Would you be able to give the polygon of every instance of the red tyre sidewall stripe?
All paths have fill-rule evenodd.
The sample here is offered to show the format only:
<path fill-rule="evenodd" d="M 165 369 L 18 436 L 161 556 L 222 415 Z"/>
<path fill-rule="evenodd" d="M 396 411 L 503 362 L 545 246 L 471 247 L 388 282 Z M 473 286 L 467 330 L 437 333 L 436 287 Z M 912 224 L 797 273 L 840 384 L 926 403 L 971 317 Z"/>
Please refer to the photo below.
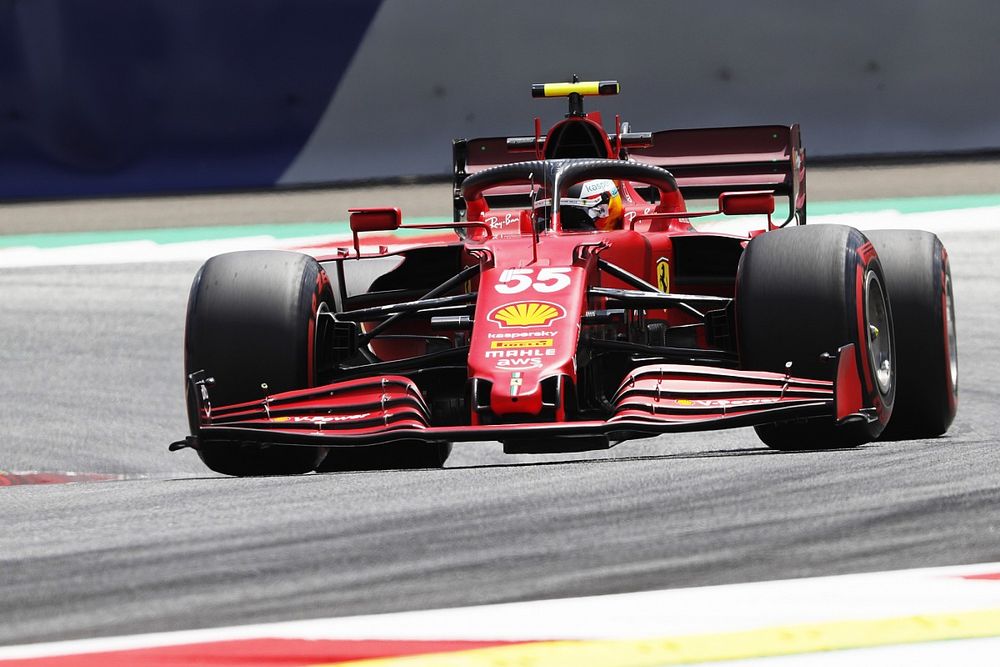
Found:
<path fill-rule="evenodd" d="M 320 301 L 329 282 L 326 272 L 320 266 L 311 299 L 310 319 L 308 324 L 307 343 L 307 387 L 313 387 L 316 383 L 316 357 L 315 353 L 316 335 L 318 322 L 317 318 Z"/>
<path fill-rule="evenodd" d="M 867 262 L 863 261 L 856 266 L 856 278 L 855 282 L 856 298 L 856 317 L 859 343 L 858 352 L 865 394 L 869 400 L 877 393 L 874 389 L 869 359 L 870 353 L 868 347 L 868 340 L 865 322 L 865 296 L 864 283 L 867 266 Z"/>
<path fill-rule="evenodd" d="M 874 376 L 870 361 L 871 355 L 865 315 L 867 308 L 867 296 L 865 288 L 865 280 L 872 261 L 878 257 L 871 241 L 867 241 L 855 251 L 860 261 L 856 269 L 856 312 L 859 344 L 860 365 L 865 392 L 870 403 L 875 409 L 880 421 L 884 427 L 888 424 L 891 412 L 884 403 L 882 396 L 874 382 Z M 884 276 L 881 280 L 884 288 Z"/>

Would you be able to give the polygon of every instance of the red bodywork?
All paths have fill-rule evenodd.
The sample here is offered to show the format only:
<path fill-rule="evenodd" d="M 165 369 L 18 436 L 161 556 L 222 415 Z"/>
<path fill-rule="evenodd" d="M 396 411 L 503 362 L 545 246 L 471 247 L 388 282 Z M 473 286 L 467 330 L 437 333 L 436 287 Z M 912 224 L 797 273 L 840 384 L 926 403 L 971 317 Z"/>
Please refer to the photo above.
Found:
<path fill-rule="evenodd" d="M 770 228 L 775 195 L 788 201 L 788 216 L 776 226 L 805 222 L 804 156 L 797 126 L 680 130 L 652 133 L 605 132 L 598 114 L 571 114 L 542 137 L 471 139 L 455 143 L 455 223 L 458 240 L 405 249 L 366 246 L 360 234 L 408 227 L 394 209 L 352 210 L 355 245 L 317 256 L 340 290 L 341 312 L 330 316 L 357 346 L 343 354 L 365 355 L 366 363 L 340 363 L 321 386 L 282 393 L 239 405 L 211 406 L 209 380 L 193 380 L 202 417 L 194 438 L 319 446 L 354 446 L 405 440 L 440 441 L 501 440 L 513 451 L 568 451 L 609 446 L 609 442 L 670 432 L 740 426 L 826 416 L 841 421 L 864 418 L 860 375 L 852 345 L 840 349 L 827 381 L 740 368 L 732 306 L 738 259 L 750 236 Z M 559 196 L 569 172 L 602 177 L 615 173 L 625 207 L 623 228 L 609 232 L 563 230 L 556 206 L 543 226 L 532 206 L 536 188 Z M 720 202 L 715 212 L 766 215 L 756 233 L 736 235 L 697 231 L 690 223 L 689 202 L 699 198 Z M 348 286 L 351 277 L 376 261 L 395 267 L 355 294 Z M 412 285 L 447 263 L 459 280 Z"/>

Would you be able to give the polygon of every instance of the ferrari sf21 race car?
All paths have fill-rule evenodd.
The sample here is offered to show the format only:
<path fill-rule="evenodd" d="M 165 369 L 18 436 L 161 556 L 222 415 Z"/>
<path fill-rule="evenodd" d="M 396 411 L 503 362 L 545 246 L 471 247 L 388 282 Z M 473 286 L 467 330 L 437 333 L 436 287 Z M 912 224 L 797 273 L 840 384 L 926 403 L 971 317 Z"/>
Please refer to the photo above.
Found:
<path fill-rule="evenodd" d="M 868 232 L 837 225 L 806 225 L 805 153 L 797 125 L 634 132 L 616 116 L 613 132 L 605 129 L 600 114 L 583 111 L 584 96 L 618 93 L 616 81 L 534 84 L 534 97 L 568 97 L 569 112 L 543 136 L 538 118 L 532 136 L 462 139 L 454 142 L 454 222 L 406 226 L 397 208 L 351 209 L 352 245 L 314 256 L 284 251 L 236 252 L 213 257 L 197 273 L 190 294 L 184 343 L 190 435 L 170 448 L 193 447 L 210 469 L 230 475 L 294 474 L 315 471 L 441 467 L 457 441 L 499 441 L 508 453 L 579 452 L 667 433 L 751 426 L 768 447 L 790 450 L 854 447 L 878 438 L 925 438 L 943 434 L 957 408 L 957 352 L 948 253 L 934 234 L 916 231 Z M 365 235 L 413 228 L 454 229 L 455 239 L 405 245 L 365 245 Z M 691 224 L 706 216 L 756 216 L 757 228 L 730 234 Z M 787 214 L 773 220 L 776 200 L 787 203 Z"/>

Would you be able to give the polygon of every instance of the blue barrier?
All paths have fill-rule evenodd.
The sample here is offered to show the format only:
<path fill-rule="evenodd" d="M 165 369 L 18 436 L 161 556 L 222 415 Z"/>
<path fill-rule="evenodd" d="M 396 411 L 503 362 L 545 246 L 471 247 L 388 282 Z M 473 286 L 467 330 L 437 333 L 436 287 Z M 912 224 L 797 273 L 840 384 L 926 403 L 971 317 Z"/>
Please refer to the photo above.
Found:
<path fill-rule="evenodd" d="M 272 186 L 304 145 L 327 106 L 380 4 L 369 0 L 212 0 L 208 2 L 178 2 L 174 0 L 40 0 L 3 3 L 0 11 L 0 198 L 57 197 Z"/>

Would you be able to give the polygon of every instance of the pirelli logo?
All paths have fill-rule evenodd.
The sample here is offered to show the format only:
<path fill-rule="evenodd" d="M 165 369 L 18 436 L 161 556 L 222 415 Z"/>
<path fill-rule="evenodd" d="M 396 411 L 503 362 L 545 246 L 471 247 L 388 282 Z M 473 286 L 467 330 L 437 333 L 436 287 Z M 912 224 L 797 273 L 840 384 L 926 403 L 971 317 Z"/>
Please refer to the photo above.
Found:
<path fill-rule="evenodd" d="M 535 339 L 499 340 L 491 341 L 491 349 L 515 349 L 538 348 L 548 348 L 553 346 L 553 338 L 537 338 Z"/>

